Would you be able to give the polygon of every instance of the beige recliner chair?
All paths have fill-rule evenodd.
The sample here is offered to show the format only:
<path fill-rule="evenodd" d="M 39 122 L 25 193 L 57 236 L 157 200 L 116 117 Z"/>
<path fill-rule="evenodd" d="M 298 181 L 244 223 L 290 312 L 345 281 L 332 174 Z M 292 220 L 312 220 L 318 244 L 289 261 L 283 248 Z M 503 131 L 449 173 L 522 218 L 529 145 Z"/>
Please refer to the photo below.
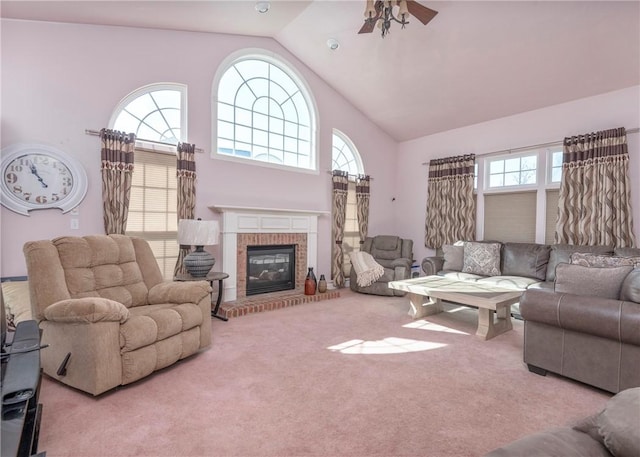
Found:
<path fill-rule="evenodd" d="M 398 280 L 409 279 L 411 274 L 413 240 L 407 239 L 403 239 L 397 236 L 380 235 L 373 237 L 367 237 L 361 247 L 361 251 L 371 254 L 375 261 L 384 267 L 385 273 L 375 282 L 368 286 L 362 287 L 357 284 L 355 268 L 351 268 L 350 279 L 350 289 L 357 292 L 370 294 L 392 296 L 404 296 L 405 292 L 388 288 L 388 282 Z"/>
<path fill-rule="evenodd" d="M 63 383 L 94 395 L 98 395 L 117 386 L 133 382 L 199 351 L 211 344 L 211 287 L 207 281 L 181 282 L 164 281 L 148 242 L 139 238 L 120 235 L 99 235 L 80 237 L 61 237 L 53 240 L 27 242 L 23 249 L 27 265 L 32 311 L 42 330 L 42 343 L 50 346 L 41 351 L 42 368 L 47 375 Z"/>

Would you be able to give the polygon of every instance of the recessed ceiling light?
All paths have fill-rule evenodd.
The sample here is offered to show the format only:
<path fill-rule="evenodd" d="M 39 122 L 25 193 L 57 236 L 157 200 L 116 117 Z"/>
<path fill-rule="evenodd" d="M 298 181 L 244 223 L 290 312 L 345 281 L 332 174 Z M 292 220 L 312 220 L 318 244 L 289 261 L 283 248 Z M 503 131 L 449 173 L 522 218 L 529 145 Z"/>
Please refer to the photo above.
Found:
<path fill-rule="evenodd" d="M 327 40 L 327 45 L 331 50 L 335 50 L 339 48 L 340 44 L 336 39 L 331 38 Z"/>
<path fill-rule="evenodd" d="M 256 11 L 260 13 L 265 13 L 269 11 L 270 7 L 270 2 L 268 1 L 257 1 L 255 7 Z"/>

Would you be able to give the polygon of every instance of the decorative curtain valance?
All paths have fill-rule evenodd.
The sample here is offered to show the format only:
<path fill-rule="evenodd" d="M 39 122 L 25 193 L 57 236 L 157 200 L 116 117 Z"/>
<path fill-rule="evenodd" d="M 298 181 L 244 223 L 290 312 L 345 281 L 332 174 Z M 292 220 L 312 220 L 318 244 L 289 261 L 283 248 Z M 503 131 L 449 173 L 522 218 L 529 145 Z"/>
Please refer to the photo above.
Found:
<path fill-rule="evenodd" d="M 555 239 L 556 243 L 563 243 L 579 245 L 607 245 L 617 247 L 635 247 L 636 243 L 633 227 L 629 173 L 629 158 L 625 128 L 618 128 L 565 138 L 564 143 L 562 179 L 559 192 L 558 211 Z"/>
<path fill-rule="evenodd" d="M 195 144 L 183 143 L 178 143 L 177 148 L 177 164 L 176 168 L 177 180 L 177 215 L 178 221 L 181 219 L 192 219 L 195 217 L 196 179 L 195 148 Z M 191 246 L 185 246 L 181 245 L 179 249 L 178 258 L 174 270 L 174 275 L 185 274 L 188 272 L 183 264 L 184 259 L 191 249 Z"/>
<path fill-rule="evenodd" d="M 132 176 L 134 165 L 134 154 L 136 135 L 132 133 L 127 133 L 103 128 L 100 132 L 101 144 L 101 166 L 104 228 L 106 234 L 124 234 L 126 229 L 131 190 Z"/>
<path fill-rule="evenodd" d="M 428 192 L 425 225 L 425 246 L 434 249 L 440 248 L 445 244 L 450 244 L 458 240 L 474 240 L 476 228 L 476 201 L 473 193 L 474 187 L 474 176 L 475 154 L 431 160 L 429 164 Z"/>
<path fill-rule="evenodd" d="M 348 189 L 348 173 L 340 170 L 333 170 L 332 175 L 332 229 L 334 241 L 334 245 L 332 253 L 332 277 L 334 286 L 338 288 L 343 287 L 345 283 L 345 279 L 343 270 L 344 258 L 344 253 L 342 243 L 344 234 L 346 215 L 346 209 Z"/>

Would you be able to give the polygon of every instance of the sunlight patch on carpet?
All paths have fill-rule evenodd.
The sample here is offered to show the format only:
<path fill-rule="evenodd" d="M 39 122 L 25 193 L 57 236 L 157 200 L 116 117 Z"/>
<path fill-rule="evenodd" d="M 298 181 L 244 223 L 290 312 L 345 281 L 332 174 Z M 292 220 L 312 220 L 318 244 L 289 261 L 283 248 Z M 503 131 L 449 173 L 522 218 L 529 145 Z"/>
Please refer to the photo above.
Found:
<path fill-rule="evenodd" d="M 344 354 L 393 354 L 415 352 L 437 349 L 446 346 L 446 344 L 401 338 L 389 337 L 381 340 L 373 341 L 366 341 L 358 339 L 351 340 L 340 344 L 326 348 L 335 352 L 340 352 Z"/>
<path fill-rule="evenodd" d="M 460 331 L 455 329 L 437 324 L 424 320 L 417 320 L 402 326 L 405 328 L 409 328 L 420 329 L 424 330 L 441 332 L 452 333 L 464 335 L 469 335 L 469 333 Z"/>

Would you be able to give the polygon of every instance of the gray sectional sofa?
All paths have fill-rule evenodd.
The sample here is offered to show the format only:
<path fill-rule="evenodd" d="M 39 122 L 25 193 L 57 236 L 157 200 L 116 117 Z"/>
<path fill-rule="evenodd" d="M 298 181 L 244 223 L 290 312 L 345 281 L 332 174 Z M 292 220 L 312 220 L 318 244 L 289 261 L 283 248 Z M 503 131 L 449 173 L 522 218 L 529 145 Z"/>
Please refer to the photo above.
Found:
<path fill-rule="evenodd" d="M 530 371 L 544 376 L 548 371 L 615 393 L 640 385 L 640 249 L 555 245 L 541 245 L 517 243 L 500 243 L 500 274 L 489 276 L 467 272 L 475 267 L 465 260 L 464 267 L 458 270 L 459 262 L 447 247 L 443 249 L 448 258 L 428 257 L 421 262 L 425 273 L 519 289 L 524 291 L 517 310 L 525 321 L 523 359 Z M 482 265 L 488 272 L 497 263 L 494 258 L 494 265 Z"/>
<path fill-rule="evenodd" d="M 582 457 L 586 456 L 595 457 L 632 457 L 640 455 L 640 388 L 625 390 L 612 397 L 606 404 L 602 411 L 579 421 L 569 426 L 553 428 L 523 437 L 513 442 L 500 447 L 488 453 L 485 457 L 520 457 L 525 456 L 548 457 Z"/>

